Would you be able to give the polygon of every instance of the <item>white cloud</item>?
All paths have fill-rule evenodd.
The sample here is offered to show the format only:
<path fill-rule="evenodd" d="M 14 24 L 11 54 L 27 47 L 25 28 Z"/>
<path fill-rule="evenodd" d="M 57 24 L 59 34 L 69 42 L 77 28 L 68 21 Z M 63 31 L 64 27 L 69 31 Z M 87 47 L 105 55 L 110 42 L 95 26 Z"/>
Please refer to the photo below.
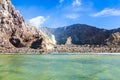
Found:
<path fill-rule="evenodd" d="M 113 9 L 105 8 L 105 9 L 99 12 L 92 15 L 92 17 L 101 17 L 114 16 L 120 16 L 120 10 L 118 9 Z"/>
<path fill-rule="evenodd" d="M 59 4 L 60 3 L 64 2 L 64 0 L 59 0 Z"/>
<path fill-rule="evenodd" d="M 33 18 L 29 20 L 29 24 L 33 26 L 36 26 L 37 28 L 41 27 L 44 22 L 46 21 L 45 17 L 41 16 L 40 16 Z"/>
<path fill-rule="evenodd" d="M 72 4 L 74 8 L 76 6 L 80 6 L 82 4 L 80 0 L 74 0 Z"/>
<path fill-rule="evenodd" d="M 79 18 L 81 16 L 78 14 L 68 14 L 67 13 L 66 18 L 73 19 L 74 20 Z"/>

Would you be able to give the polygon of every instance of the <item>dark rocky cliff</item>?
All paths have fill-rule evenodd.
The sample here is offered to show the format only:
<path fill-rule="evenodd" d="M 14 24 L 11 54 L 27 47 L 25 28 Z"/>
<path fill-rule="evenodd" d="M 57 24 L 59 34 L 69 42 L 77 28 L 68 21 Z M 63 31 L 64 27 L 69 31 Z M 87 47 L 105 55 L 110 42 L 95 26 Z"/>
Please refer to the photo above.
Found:
<path fill-rule="evenodd" d="M 95 45 L 102 45 L 106 43 L 106 39 L 109 38 L 109 37 L 111 33 L 111 31 L 103 29 L 101 29 L 91 26 L 83 24 L 75 24 L 70 26 L 64 27 L 53 29 L 51 30 L 50 28 L 49 31 L 55 35 L 56 39 L 58 44 L 65 44 L 65 43 L 67 39 L 67 38 L 71 37 L 72 41 L 73 44 L 82 45 L 86 44 Z"/>
<path fill-rule="evenodd" d="M 109 30 L 97 28 L 96 27 L 84 24 L 73 24 L 75 25 L 65 26 L 67 27 L 53 28 L 54 29 L 50 28 L 45 28 L 49 31 L 53 34 L 54 34 L 58 45 L 59 44 L 66 44 L 67 41 L 70 36 L 72 43 L 72 44 L 81 45 L 89 44 L 90 45 L 120 45 L 120 37 L 119 32 L 120 34 L 120 28 L 116 29 Z"/>

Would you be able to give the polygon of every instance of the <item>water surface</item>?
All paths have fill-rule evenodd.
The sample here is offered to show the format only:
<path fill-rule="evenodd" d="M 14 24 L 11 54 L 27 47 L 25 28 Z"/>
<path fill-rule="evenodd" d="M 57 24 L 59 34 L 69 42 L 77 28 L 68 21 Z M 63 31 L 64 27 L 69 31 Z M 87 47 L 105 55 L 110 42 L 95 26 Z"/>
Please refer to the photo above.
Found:
<path fill-rule="evenodd" d="M 120 56 L 118 55 L 0 55 L 0 80 L 120 80 Z"/>

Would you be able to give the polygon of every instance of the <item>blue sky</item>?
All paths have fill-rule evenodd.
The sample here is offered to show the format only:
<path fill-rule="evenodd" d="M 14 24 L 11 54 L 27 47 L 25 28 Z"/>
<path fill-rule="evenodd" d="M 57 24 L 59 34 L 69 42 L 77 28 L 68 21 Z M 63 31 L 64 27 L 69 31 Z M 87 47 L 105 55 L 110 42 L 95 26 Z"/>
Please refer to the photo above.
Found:
<path fill-rule="evenodd" d="M 20 12 L 23 16 L 27 22 L 38 27 L 42 26 L 51 27 L 61 27 L 69 25 L 78 23 L 82 24 L 86 24 L 94 26 L 101 28 L 109 29 L 118 28 L 120 27 L 120 0 L 12 0 L 12 2 L 14 5 Z"/>

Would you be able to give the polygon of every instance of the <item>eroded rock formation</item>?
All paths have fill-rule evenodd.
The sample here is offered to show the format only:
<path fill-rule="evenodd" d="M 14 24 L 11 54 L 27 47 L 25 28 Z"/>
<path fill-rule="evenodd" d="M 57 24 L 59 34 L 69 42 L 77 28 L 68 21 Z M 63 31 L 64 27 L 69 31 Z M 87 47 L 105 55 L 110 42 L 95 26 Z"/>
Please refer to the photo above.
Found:
<path fill-rule="evenodd" d="M 107 44 L 110 45 L 120 45 L 120 32 L 116 32 L 112 34 L 111 35 L 107 40 Z"/>
<path fill-rule="evenodd" d="M 71 37 L 68 37 L 66 41 L 65 45 L 72 45 L 72 41 Z"/>
<path fill-rule="evenodd" d="M 30 26 L 27 24 L 26 23 L 23 18 L 19 13 L 14 7 L 11 3 L 11 1 L 9 0 L 0 0 L 0 48 L 11 49 L 11 48 L 15 48 L 28 47 L 36 49 L 38 48 L 42 49 L 45 48 L 43 49 L 48 49 L 52 44 L 43 34 L 34 27 Z"/>

